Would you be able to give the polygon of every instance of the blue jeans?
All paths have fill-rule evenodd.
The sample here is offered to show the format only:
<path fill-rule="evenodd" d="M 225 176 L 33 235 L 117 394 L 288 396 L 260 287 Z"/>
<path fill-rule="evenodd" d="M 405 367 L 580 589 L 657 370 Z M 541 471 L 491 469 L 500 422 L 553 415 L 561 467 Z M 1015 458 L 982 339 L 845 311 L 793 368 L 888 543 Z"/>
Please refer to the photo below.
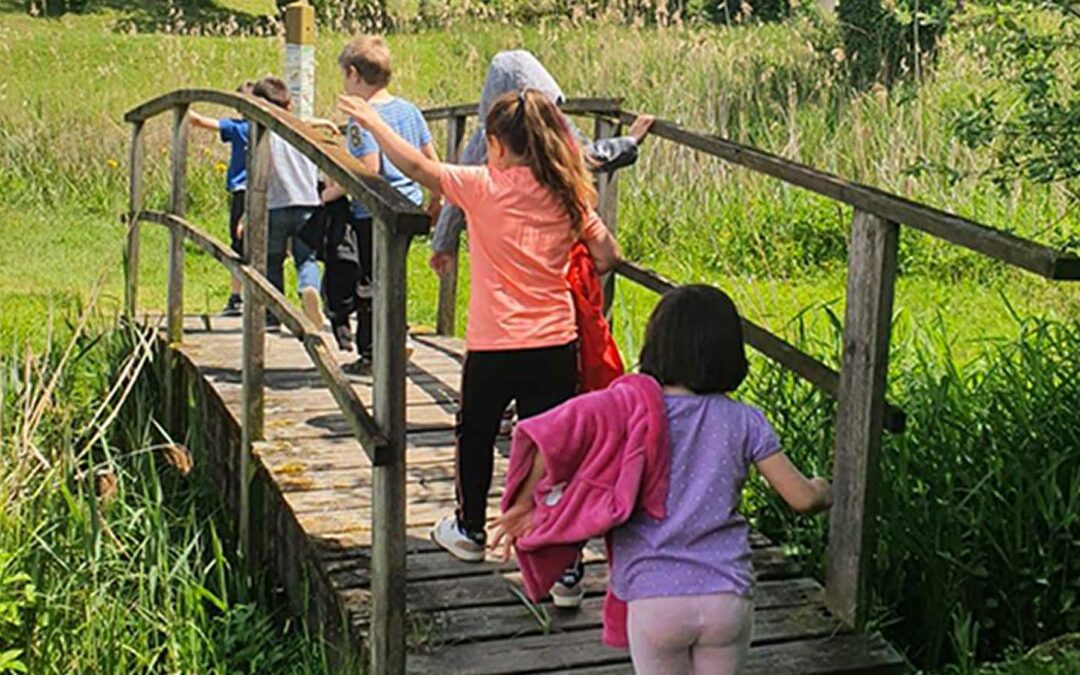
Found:
<path fill-rule="evenodd" d="M 284 292 L 284 262 L 287 244 L 291 238 L 291 249 L 297 273 L 299 291 L 309 287 L 320 290 L 320 275 L 316 260 L 316 252 L 295 235 L 311 216 L 315 209 L 311 207 L 287 207 L 269 210 L 269 216 L 267 262 L 267 278 L 279 290 Z"/>

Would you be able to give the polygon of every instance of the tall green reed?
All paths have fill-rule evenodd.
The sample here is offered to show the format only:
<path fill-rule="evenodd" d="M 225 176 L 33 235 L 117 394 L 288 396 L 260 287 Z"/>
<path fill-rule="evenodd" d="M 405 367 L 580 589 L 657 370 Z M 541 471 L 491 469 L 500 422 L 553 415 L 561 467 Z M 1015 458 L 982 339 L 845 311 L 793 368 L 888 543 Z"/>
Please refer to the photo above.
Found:
<path fill-rule="evenodd" d="M 238 567 L 219 496 L 212 491 L 204 447 L 168 438 L 158 424 L 160 366 L 150 332 L 96 314 L 91 309 L 35 352 L 14 351 L 0 355 L 0 498 L 5 506 L 0 515 L 0 656 L 13 654 L 30 672 L 270 672 L 321 673 L 329 670 L 319 642 L 293 623 L 277 606 L 266 582 Z"/>

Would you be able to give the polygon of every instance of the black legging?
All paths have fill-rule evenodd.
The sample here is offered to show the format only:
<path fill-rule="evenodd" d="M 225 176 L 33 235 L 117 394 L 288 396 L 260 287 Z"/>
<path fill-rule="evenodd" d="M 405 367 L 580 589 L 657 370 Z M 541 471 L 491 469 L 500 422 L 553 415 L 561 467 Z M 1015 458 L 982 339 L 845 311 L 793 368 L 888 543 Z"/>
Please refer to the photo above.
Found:
<path fill-rule="evenodd" d="M 498 351 L 471 351 L 466 355 L 462 378 L 460 419 L 456 430 L 457 446 L 456 462 L 458 518 L 469 532 L 478 533 L 484 531 L 487 499 L 492 479 L 494 446 L 503 414 L 511 401 L 516 401 L 519 418 L 524 419 L 544 412 L 571 398 L 577 390 L 577 350 L 575 342 L 564 345 L 533 349 Z"/>

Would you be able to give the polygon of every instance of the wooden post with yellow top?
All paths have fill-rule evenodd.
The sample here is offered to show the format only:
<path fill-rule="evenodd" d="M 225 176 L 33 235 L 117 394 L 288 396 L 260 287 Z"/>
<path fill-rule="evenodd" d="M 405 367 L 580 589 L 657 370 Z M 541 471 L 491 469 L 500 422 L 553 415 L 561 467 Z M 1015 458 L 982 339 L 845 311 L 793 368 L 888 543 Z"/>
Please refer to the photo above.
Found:
<path fill-rule="evenodd" d="M 315 54 L 314 35 L 315 21 L 314 8 L 304 0 L 299 0 L 286 6 L 285 12 L 286 45 L 285 54 L 284 79 L 291 93 L 294 104 L 294 113 L 302 119 L 314 117 L 315 85 Z"/>

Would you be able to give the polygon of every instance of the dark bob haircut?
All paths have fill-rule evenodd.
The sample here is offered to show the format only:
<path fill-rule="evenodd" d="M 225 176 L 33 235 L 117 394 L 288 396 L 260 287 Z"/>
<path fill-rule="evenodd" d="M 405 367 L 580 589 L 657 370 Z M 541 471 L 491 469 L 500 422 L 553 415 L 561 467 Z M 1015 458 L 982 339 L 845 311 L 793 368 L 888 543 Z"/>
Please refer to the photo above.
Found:
<path fill-rule="evenodd" d="M 704 285 L 689 285 L 671 291 L 663 297 L 649 318 L 640 357 L 640 371 L 658 380 L 661 385 L 684 387 L 698 394 L 725 393 L 735 390 L 746 378 L 748 371 L 740 316 L 731 298 L 719 289 Z"/>

